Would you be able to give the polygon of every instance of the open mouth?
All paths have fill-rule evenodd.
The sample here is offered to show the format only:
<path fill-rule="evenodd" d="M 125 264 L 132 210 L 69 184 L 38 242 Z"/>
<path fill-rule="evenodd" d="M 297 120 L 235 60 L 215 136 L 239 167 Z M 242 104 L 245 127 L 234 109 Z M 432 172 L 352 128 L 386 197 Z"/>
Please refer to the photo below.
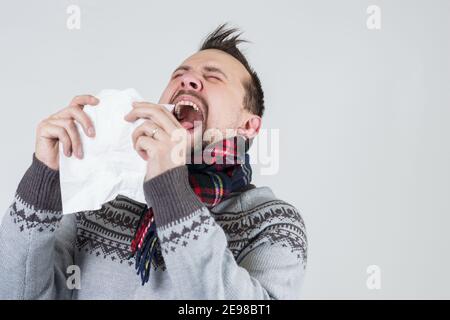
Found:
<path fill-rule="evenodd" d="M 202 109 L 195 103 L 191 101 L 187 100 L 179 100 L 175 105 L 173 113 L 182 126 L 187 130 L 191 130 L 198 126 L 202 125 L 205 119 Z"/>

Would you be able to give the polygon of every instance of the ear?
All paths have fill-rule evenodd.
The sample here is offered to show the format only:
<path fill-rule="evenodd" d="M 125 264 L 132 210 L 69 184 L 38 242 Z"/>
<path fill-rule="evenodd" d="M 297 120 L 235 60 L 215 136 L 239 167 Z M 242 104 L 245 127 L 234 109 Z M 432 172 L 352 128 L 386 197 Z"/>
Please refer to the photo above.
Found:
<path fill-rule="evenodd" d="M 253 138 L 258 134 L 262 124 L 262 119 L 258 115 L 252 114 L 247 114 L 242 124 L 237 130 L 238 134 L 242 135 L 248 138 L 249 139 Z"/>

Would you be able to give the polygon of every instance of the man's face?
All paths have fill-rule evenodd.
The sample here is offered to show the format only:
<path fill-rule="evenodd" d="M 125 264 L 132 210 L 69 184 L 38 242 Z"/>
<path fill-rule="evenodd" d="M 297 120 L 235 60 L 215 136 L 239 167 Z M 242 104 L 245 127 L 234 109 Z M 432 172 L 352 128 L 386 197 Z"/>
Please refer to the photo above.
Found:
<path fill-rule="evenodd" d="M 219 132 L 224 139 L 227 130 L 229 135 L 233 129 L 235 135 L 238 128 L 245 128 L 249 119 L 257 117 L 244 109 L 243 100 L 245 93 L 243 82 L 250 80 L 250 75 L 243 65 L 236 59 L 230 55 L 220 50 L 208 49 L 196 53 L 184 61 L 173 73 L 169 82 L 160 99 L 159 103 L 164 104 L 170 103 L 176 105 L 174 113 L 180 123 L 189 133 L 194 140 L 194 131 L 196 137 L 213 132 Z M 210 142 L 219 140 L 218 135 L 202 138 L 203 142 Z"/>

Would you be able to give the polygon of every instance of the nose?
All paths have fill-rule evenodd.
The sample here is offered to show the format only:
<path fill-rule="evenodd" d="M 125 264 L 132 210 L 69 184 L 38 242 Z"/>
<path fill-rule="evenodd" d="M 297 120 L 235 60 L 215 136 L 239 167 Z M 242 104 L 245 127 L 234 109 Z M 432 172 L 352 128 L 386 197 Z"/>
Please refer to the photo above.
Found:
<path fill-rule="evenodd" d="M 188 90 L 201 91 L 203 86 L 201 80 L 192 73 L 191 72 L 187 72 L 181 76 L 181 85 L 183 89 Z"/>

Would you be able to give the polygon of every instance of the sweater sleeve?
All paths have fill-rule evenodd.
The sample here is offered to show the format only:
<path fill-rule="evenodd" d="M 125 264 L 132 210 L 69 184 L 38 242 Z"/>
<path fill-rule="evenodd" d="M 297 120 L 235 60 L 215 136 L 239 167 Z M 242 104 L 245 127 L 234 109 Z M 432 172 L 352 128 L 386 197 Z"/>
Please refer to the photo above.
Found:
<path fill-rule="evenodd" d="M 264 228 L 254 235 L 237 260 L 228 247 L 227 237 L 222 227 L 217 224 L 211 213 L 200 201 L 190 187 L 188 179 L 188 171 L 186 166 L 179 166 L 145 182 L 144 187 L 147 203 L 153 207 L 158 235 L 165 264 L 170 277 L 177 289 L 178 297 L 182 299 L 298 299 L 306 266 L 306 240 L 303 222 L 288 226 L 290 232 L 294 232 L 302 248 L 304 255 L 295 252 L 282 241 L 268 241 L 274 237 L 283 237 L 283 229 L 288 224 L 280 222 Z"/>
<path fill-rule="evenodd" d="M 0 299 L 40 299 L 71 298 L 71 292 L 66 285 L 66 267 L 73 264 L 73 243 L 70 239 L 72 232 L 69 224 L 61 228 L 62 210 L 59 180 L 59 172 L 51 169 L 33 155 L 32 163 L 20 182 L 16 192 L 14 200 L 4 216 L 0 229 Z"/>

